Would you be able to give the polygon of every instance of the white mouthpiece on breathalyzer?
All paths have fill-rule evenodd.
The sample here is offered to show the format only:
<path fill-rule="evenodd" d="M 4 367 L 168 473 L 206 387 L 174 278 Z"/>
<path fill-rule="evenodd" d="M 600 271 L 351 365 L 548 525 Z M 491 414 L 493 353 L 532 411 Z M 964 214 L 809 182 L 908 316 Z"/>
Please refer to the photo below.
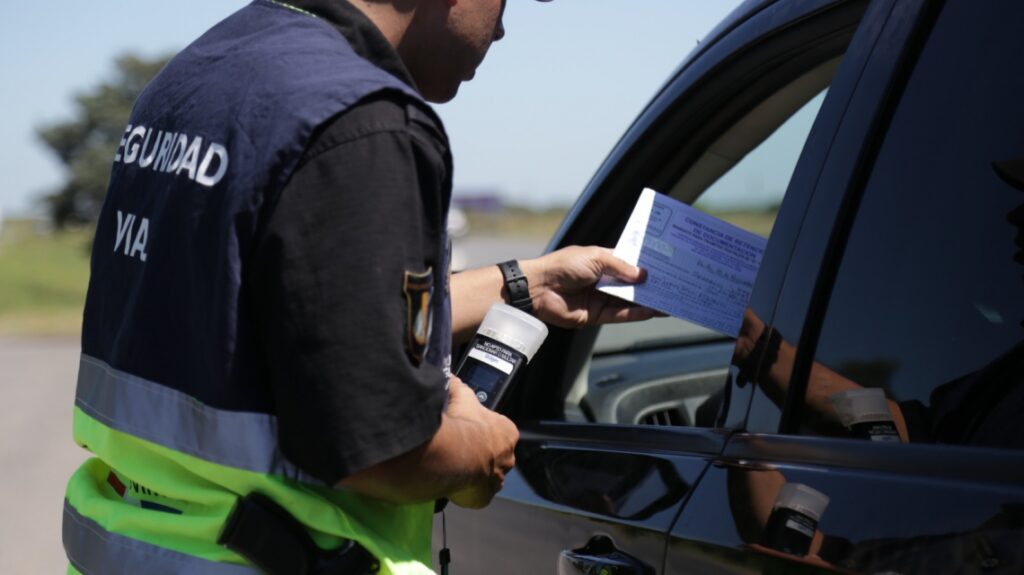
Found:
<path fill-rule="evenodd" d="M 522 354 L 530 361 L 548 335 L 548 330 L 545 324 L 527 313 L 502 303 L 494 303 L 487 313 L 480 326 L 477 333 L 499 342 L 512 348 Z"/>
<path fill-rule="evenodd" d="M 835 409 L 843 425 L 848 428 L 852 425 L 863 422 L 878 421 L 892 421 L 893 417 L 890 411 L 884 390 L 880 388 L 857 388 L 832 394 L 829 398 Z"/>

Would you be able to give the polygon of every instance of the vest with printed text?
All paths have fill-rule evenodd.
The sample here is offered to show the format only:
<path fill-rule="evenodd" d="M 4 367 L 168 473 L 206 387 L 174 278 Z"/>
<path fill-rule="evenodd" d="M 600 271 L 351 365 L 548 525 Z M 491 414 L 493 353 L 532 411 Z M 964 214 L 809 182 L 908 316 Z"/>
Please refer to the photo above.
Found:
<path fill-rule="evenodd" d="M 83 327 L 82 350 L 73 417 L 74 440 L 94 454 L 70 478 L 64 503 L 63 538 L 72 573 L 256 573 L 243 558 L 215 543 L 238 496 L 257 491 L 275 500 L 302 522 L 320 547 L 331 548 L 353 538 L 381 560 L 381 573 L 429 573 L 432 504 L 393 505 L 325 485 L 288 461 L 279 448 L 273 397 L 261 371 L 253 314 L 243 303 L 242 286 L 247 261 L 280 193 L 319 126 L 370 95 L 388 90 L 402 93 L 431 114 L 415 90 L 355 54 L 340 32 L 322 19 L 268 0 L 257 0 L 221 22 L 176 56 L 139 96 L 115 157 L 108 192 L 97 227 Z M 438 289 L 427 361 L 443 369 L 450 357 L 450 307 L 445 290 Z M 441 266 L 447 237 L 438 240 Z"/>

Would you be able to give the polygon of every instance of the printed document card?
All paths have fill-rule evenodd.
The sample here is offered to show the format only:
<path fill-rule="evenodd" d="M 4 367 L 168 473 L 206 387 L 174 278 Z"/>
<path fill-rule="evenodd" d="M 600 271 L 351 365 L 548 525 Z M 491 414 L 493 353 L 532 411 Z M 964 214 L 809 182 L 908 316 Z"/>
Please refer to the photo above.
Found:
<path fill-rule="evenodd" d="M 641 285 L 625 285 L 605 276 L 598 285 L 600 290 L 610 294 L 732 336 L 738 335 L 743 316 L 764 251 L 766 240 L 650 189 L 644 189 L 614 251 L 616 256 L 647 271 L 647 280 Z"/>

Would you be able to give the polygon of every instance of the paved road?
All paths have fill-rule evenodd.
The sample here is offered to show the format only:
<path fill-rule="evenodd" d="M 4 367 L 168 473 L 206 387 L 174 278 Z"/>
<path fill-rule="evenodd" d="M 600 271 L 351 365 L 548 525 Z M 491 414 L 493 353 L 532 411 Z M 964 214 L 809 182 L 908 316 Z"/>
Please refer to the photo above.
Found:
<path fill-rule="evenodd" d="M 77 447 L 71 439 L 71 413 L 78 363 L 78 338 L 56 339 L 0 339 L 0 442 L 0 492 L 4 500 L 0 507 L 0 574 L 25 574 L 64 573 L 66 569 L 60 534 L 63 493 L 67 478 L 86 456 L 86 452 Z"/>

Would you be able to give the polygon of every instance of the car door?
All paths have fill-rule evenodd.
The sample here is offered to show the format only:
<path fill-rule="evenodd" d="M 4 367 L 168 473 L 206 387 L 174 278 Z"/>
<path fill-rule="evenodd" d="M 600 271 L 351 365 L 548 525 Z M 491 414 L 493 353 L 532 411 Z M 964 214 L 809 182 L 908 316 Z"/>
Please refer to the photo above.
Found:
<path fill-rule="evenodd" d="M 1024 113 L 1018 102 L 1024 83 L 1014 69 L 1024 44 L 1017 28 L 1024 11 L 1017 2 L 900 2 L 888 4 L 889 17 L 875 35 L 870 53 L 825 162 L 815 171 L 798 169 L 792 185 L 806 185 L 811 194 L 777 300 L 766 304 L 755 297 L 750 306 L 777 335 L 775 348 L 762 354 L 745 431 L 734 433 L 699 483 L 673 529 L 666 564 L 667 573 L 811 572 L 825 569 L 869 573 L 1019 573 L 1024 571 L 1024 436 L 1020 415 L 1024 406 L 1024 303 L 1021 265 L 1024 259 Z M 851 398 L 874 397 L 871 412 L 853 410 Z"/>
<path fill-rule="evenodd" d="M 452 570 L 479 573 L 663 573 L 668 531 L 710 463 L 725 448 L 728 435 L 744 423 L 752 387 L 735 385 L 735 370 L 729 368 L 733 339 L 678 320 L 667 319 L 641 324 L 569 331 L 556 329 L 499 408 L 521 427 L 516 468 L 508 475 L 504 490 L 482 512 L 450 508 L 435 524 L 435 548 L 447 542 L 452 554 Z M 833 79 L 857 74 L 843 71 L 844 58 L 869 3 L 865 1 L 789 1 L 748 3 L 697 50 L 630 129 L 571 212 L 550 247 L 577 244 L 614 245 L 641 190 L 647 186 L 710 209 L 767 237 L 801 149 L 827 148 L 852 82 L 832 88 Z M 753 178 L 768 190 L 737 212 L 737 189 Z M 784 240 L 775 251 L 778 265 L 786 265 L 793 242 Z"/>

